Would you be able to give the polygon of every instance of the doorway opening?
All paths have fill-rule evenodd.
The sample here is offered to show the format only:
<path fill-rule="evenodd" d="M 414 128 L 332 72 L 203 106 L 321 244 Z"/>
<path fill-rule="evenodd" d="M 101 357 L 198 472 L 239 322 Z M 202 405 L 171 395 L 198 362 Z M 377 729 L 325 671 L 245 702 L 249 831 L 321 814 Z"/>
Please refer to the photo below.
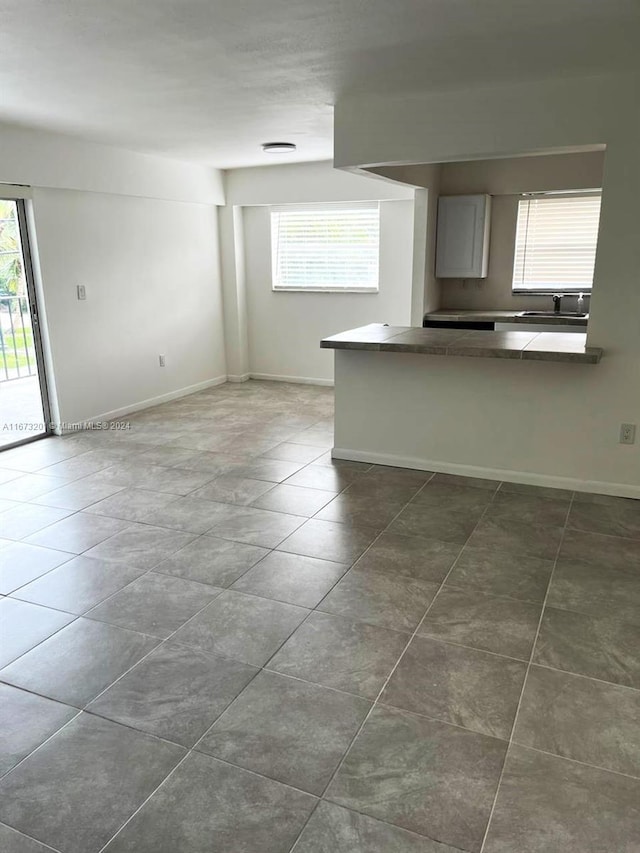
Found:
<path fill-rule="evenodd" d="M 0 450 L 44 437 L 52 432 L 38 308 L 28 236 L 25 200 L 4 199 L 0 197 Z"/>

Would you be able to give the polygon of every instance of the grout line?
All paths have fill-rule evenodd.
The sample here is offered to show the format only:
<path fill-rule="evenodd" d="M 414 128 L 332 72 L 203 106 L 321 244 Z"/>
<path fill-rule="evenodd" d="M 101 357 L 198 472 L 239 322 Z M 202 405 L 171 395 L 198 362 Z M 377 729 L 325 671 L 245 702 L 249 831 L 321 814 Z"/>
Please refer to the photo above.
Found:
<path fill-rule="evenodd" d="M 636 780 L 640 780 L 640 772 L 636 775 L 617 770 L 601 765 L 596 765 L 567 756 L 545 750 L 515 741 L 509 745 L 520 748 L 543 754 L 561 761 L 566 761 L 598 771 Z"/>
<path fill-rule="evenodd" d="M 480 853 L 483 853 L 489 833 L 508 759 L 510 751 L 514 743 L 514 736 L 520 711 L 524 697 L 529 675 L 534 658 L 550 590 L 552 585 L 557 563 L 563 544 L 567 521 L 570 514 L 574 499 L 574 494 L 572 494 L 567 510 L 561 536 L 557 547 L 556 554 L 548 581 L 546 593 L 543 601 L 536 631 L 531 648 L 531 651 L 512 725 L 504 761 L 499 778 L 480 849 Z"/>
<path fill-rule="evenodd" d="M 17 764 L 0 776 L 0 780 L 5 779 L 44 746 L 81 715 L 82 710 L 74 706 L 70 706 L 65 703 L 61 703 L 77 712 L 67 721 L 52 733 L 42 742 L 21 759 Z M 42 698 L 39 694 L 35 694 L 22 688 L 15 688 Z M 49 700 L 53 702 L 58 700 Z"/>
<path fill-rule="evenodd" d="M 33 836 L 31 836 L 26 833 L 22 831 L 17 829 L 9 824 L 4 824 L 18 835 L 36 843 L 41 846 L 47 850 L 52 851 L 52 853 L 62 853 L 56 848 L 54 848 L 44 842 L 37 839 Z"/>

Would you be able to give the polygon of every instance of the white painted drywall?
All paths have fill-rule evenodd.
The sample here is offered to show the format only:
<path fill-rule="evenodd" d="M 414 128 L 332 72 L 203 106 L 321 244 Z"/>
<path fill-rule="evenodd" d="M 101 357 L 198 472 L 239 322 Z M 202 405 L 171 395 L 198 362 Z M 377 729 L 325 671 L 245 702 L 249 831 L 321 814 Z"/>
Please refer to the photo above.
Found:
<path fill-rule="evenodd" d="M 114 195 L 36 188 L 33 193 L 33 210 L 41 278 L 60 417 L 62 422 L 72 423 L 110 413 L 134 409 L 150 401 L 171 397 L 226 375 L 215 207 Z M 77 284 L 86 286 L 86 301 L 76 300 Z M 166 368 L 159 368 L 158 355 L 166 355 Z"/>
<path fill-rule="evenodd" d="M 206 166 L 83 141 L 72 137 L 0 124 L 0 183 L 81 190 L 212 204 L 224 204 L 224 197 L 221 171 Z"/>
<path fill-rule="evenodd" d="M 252 375 L 333 383 L 333 359 L 330 351 L 320 349 L 319 340 L 345 329 L 373 322 L 410 325 L 411 307 L 413 205 L 412 201 L 385 201 L 380 203 L 380 271 L 379 292 L 374 294 L 334 293 L 273 292 L 271 278 L 270 216 L 268 207 L 245 207 L 243 211 L 248 318 L 249 369 Z"/>
<path fill-rule="evenodd" d="M 58 421 L 73 423 L 125 410 L 129 411 L 174 396 L 226 377 L 216 204 L 224 203 L 222 174 L 208 167 L 80 141 L 58 135 L 4 126 L 0 126 L 0 183 L 31 186 L 30 218 L 37 279 L 41 290 L 53 413 Z M 76 300 L 76 285 L 86 286 L 87 301 Z M 166 368 L 159 368 L 158 355 L 166 355 Z"/>
<path fill-rule="evenodd" d="M 617 442 L 621 422 L 640 423 L 640 244 L 637 231 L 637 203 L 640 196 L 640 112 L 634 108 L 640 86 L 638 74 L 557 80 L 392 98 L 376 96 L 345 100 L 336 106 L 336 162 L 351 168 L 367 163 L 438 162 L 492 158 L 549 152 L 559 153 L 596 145 L 606 145 L 600 230 L 587 342 L 605 349 L 602 364 L 567 367 L 543 363 L 498 365 L 489 360 L 441 359 L 447 366 L 433 366 L 437 360 L 424 357 L 415 366 L 424 373 L 423 396 L 438 414 L 423 422 L 403 413 L 403 428 L 387 420 L 387 444 L 411 444 L 420 457 L 454 465 L 460 460 L 479 466 L 501 463 L 521 472 L 549 474 L 551 458 L 555 474 L 590 481 L 598 480 L 640 485 L 640 444 L 624 447 Z M 363 401 L 359 408 L 356 400 L 349 428 L 337 426 L 336 445 L 354 449 L 370 446 L 382 433 L 383 418 Z M 391 401 L 391 411 L 399 411 L 397 396 L 404 387 L 414 393 L 417 385 L 401 385 L 403 356 L 371 384 L 372 396 Z M 430 372 L 446 375 L 446 381 L 435 383 Z M 362 369 L 360 381 L 372 374 Z"/>
<path fill-rule="evenodd" d="M 336 350 L 336 413 L 335 446 L 339 457 L 464 475 L 640 497 L 636 447 L 619 447 L 612 432 L 610 412 L 619 406 L 620 383 L 638 383 L 638 369 L 628 362 L 625 377 L 614 360 L 605 359 L 597 365 Z"/>
<path fill-rule="evenodd" d="M 373 322 L 410 323 L 414 216 L 414 188 L 381 179 L 335 170 L 330 162 L 232 170 L 225 174 L 226 207 L 221 210 L 220 224 L 227 354 L 230 375 L 238 379 L 256 376 L 331 383 L 333 379 L 333 362 L 330 353 L 319 349 L 319 340 L 341 329 Z M 271 289 L 271 255 L 269 206 L 277 204 L 358 201 L 381 200 L 380 292 L 376 294 L 304 293 L 274 293 Z"/>

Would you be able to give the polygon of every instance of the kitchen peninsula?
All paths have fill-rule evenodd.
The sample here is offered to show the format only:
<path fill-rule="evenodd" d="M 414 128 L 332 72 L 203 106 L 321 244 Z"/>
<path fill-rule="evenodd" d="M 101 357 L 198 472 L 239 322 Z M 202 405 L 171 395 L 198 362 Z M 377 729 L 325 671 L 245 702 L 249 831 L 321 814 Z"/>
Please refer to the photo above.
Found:
<path fill-rule="evenodd" d="M 423 328 L 371 324 L 323 339 L 320 347 L 335 350 L 335 458 L 449 473 L 481 478 L 637 497 L 638 487 L 608 480 L 606 462 L 594 451 L 584 426 L 602 414 L 594 406 L 592 389 L 598 381 L 603 350 L 586 344 L 586 334 L 541 333 L 522 331 L 505 332 Z"/>

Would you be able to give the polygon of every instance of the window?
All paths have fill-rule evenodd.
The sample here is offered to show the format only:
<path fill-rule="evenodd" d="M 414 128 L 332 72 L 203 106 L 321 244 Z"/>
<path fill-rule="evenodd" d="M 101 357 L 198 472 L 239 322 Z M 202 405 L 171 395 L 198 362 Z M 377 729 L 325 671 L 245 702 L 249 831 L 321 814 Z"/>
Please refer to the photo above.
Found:
<path fill-rule="evenodd" d="M 552 194 L 524 197 L 519 201 L 513 279 L 513 291 L 546 293 L 556 291 L 568 292 L 589 291 L 592 287 L 597 241 L 600 210 L 600 191 L 576 194 Z"/>
<path fill-rule="evenodd" d="M 380 219 L 378 202 L 271 208 L 273 290 L 342 291 L 377 292 L 379 277 L 379 241 Z"/>

